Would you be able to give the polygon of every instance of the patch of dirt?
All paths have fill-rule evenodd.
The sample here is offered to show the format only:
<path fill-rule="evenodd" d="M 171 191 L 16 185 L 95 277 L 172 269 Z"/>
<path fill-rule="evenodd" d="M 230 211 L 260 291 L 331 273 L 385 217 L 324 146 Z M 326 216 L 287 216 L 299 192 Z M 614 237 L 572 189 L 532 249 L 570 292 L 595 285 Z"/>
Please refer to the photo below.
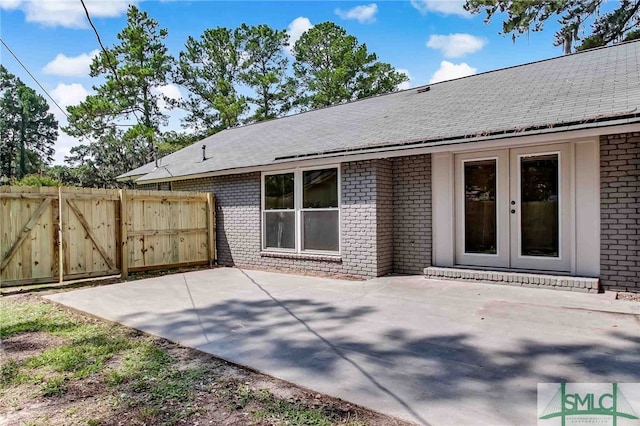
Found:
<path fill-rule="evenodd" d="M 640 293 L 620 292 L 617 295 L 616 299 L 620 300 L 629 301 L 640 302 Z"/>
<path fill-rule="evenodd" d="M 0 350 L 3 351 L 2 359 L 10 358 L 18 362 L 36 355 L 45 350 L 63 345 L 66 339 L 43 332 L 35 332 L 33 333 L 23 333 L 4 339 L 0 342 Z"/>
<path fill-rule="evenodd" d="M 16 385 L 0 388 L 0 425 L 46 424 L 51 425 L 135 425 L 158 424 L 193 425 L 249 425 L 264 426 L 290 423 L 290 421 L 268 411 L 279 404 L 289 404 L 287 409 L 295 414 L 310 410 L 321 413 L 337 425 L 350 424 L 381 426 L 401 426 L 411 424 L 363 408 L 336 398 L 330 397 L 216 358 L 211 355 L 133 330 L 126 330 L 126 336 L 133 342 L 139 340 L 151 341 L 155 347 L 167 353 L 171 358 L 171 367 L 186 372 L 201 369 L 206 372 L 190 385 L 191 397 L 185 402 L 169 397 L 154 405 L 146 403 L 152 399 L 150 388 L 131 389 L 126 383 L 115 385 L 107 382 L 108 372 L 118 368 L 122 361 L 122 354 L 117 354 L 108 361 L 102 371 L 80 378 L 69 376 L 63 382 L 64 391 L 54 396 L 44 396 L 41 385 L 44 381 L 60 374 L 44 369 L 44 376 Z M 48 349 L 63 345 L 66 340 L 43 332 L 27 332 L 7 338 L 3 343 L 6 358 L 10 357 L 19 362 Z M 57 307 L 71 316 L 79 324 L 107 323 L 77 312 Z M 51 303 L 34 294 L 11 296 L 12 300 L 33 303 Z M 265 416 L 255 416 L 258 411 L 267 411 Z"/>

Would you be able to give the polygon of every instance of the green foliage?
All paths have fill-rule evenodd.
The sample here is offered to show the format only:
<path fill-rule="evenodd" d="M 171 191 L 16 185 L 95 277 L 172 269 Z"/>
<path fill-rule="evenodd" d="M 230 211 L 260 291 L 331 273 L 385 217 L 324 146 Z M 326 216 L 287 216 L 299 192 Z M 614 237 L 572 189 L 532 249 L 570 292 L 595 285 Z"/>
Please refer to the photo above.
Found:
<path fill-rule="evenodd" d="M 48 397 L 55 397 L 63 395 L 67 390 L 64 377 L 59 376 L 46 380 L 41 386 L 41 392 L 43 396 Z"/>
<path fill-rule="evenodd" d="M 285 115 L 291 109 L 293 97 L 295 93 L 295 82 L 287 73 L 289 62 L 283 48 L 288 45 L 289 36 L 285 30 L 277 30 L 263 24 L 251 27 L 244 24 L 240 28 L 240 34 L 243 40 L 244 54 L 240 76 L 241 81 L 254 91 L 254 95 L 247 98 L 250 104 L 254 105 L 255 109 L 248 121 L 261 121 L 278 117 Z"/>
<path fill-rule="evenodd" d="M 83 139 L 83 143 L 73 148 L 64 166 L 56 166 L 47 171 L 47 175 L 67 185 L 110 188 L 133 185 L 116 181 L 117 176 L 153 161 L 182 148 L 203 137 L 238 125 L 281 117 L 296 109 L 316 108 L 393 91 L 408 77 L 399 73 L 389 64 L 377 61 L 377 57 L 342 28 L 330 23 L 321 24 L 306 33 L 296 45 L 296 63 L 292 65 L 286 51 L 289 41 L 287 32 L 264 25 L 206 29 L 199 37 L 189 37 L 177 60 L 170 56 L 164 43 L 168 33 L 156 21 L 133 5 L 127 11 L 127 25 L 117 36 L 118 43 L 95 57 L 90 68 L 90 76 L 101 79 L 93 94 L 77 105 L 68 107 L 69 123 L 63 130 L 69 135 Z M 168 118 L 161 104 L 187 111 L 182 125 L 190 129 L 188 133 L 162 132 Z M 189 92 L 184 99 L 171 99 L 161 94 L 159 88 L 171 83 L 178 84 Z"/>
<path fill-rule="evenodd" d="M 25 175 L 22 179 L 12 182 L 12 185 L 19 186 L 57 187 L 63 185 L 61 181 L 54 178 L 50 176 L 46 175 L 30 174 L 32 175 Z"/>
<path fill-rule="evenodd" d="M 51 162 L 54 151 L 53 147 L 58 135 L 58 123 L 49 111 L 49 106 L 45 99 L 7 70 L 4 66 L 0 65 L 0 176 L 6 179 L 21 178 L 27 174 L 39 172 L 43 167 Z"/>
<path fill-rule="evenodd" d="M 158 147 L 158 156 L 161 157 L 182 149 L 194 143 L 200 139 L 197 135 L 190 134 L 173 131 L 162 133 Z"/>
<path fill-rule="evenodd" d="M 5 361 L 0 366 L 0 384 L 3 387 L 15 381 L 19 374 L 19 364 L 13 359 L 9 359 Z"/>
<path fill-rule="evenodd" d="M 629 31 L 625 36 L 624 41 L 630 41 L 640 39 L 640 29 L 636 29 L 636 30 Z"/>
<path fill-rule="evenodd" d="M 294 46 L 295 61 L 293 65 L 294 73 L 300 84 L 302 90 L 295 104 L 313 109 L 397 90 L 398 85 L 408 79 L 406 75 L 398 72 L 389 64 L 378 62 L 376 54 L 369 52 L 365 44 L 360 44 L 355 37 L 346 33 L 345 29 L 331 22 L 325 22 L 315 26 L 303 34 Z"/>
<path fill-rule="evenodd" d="M 113 128 L 108 132 L 104 133 L 97 141 L 86 145 L 80 145 L 71 149 L 71 153 L 66 159 L 67 164 L 73 168 L 70 177 L 74 185 L 85 187 L 115 188 L 124 185 L 116 181 L 116 177 L 120 175 L 143 165 L 152 160 L 154 154 L 148 150 L 147 140 L 142 137 L 130 137 L 122 134 L 118 129 Z"/>
<path fill-rule="evenodd" d="M 201 135 L 208 135 L 239 124 L 241 115 L 247 110 L 246 98 L 238 94 L 235 85 L 238 81 L 241 72 L 243 36 L 239 29 L 233 30 L 222 27 L 212 29 L 208 29 L 197 39 L 190 36 L 187 40 L 184 51 L 180 52 L 178 62 L 176 74 L 176 83 L 186 87 L 190 92 L 186 100 L 179 104 L 189 112 L 184 122 Z"/>
<path fill-rule="evenodd" d="M 472 13 L 486 12 L 485 22 L 489 22 L 496 13 L 506 13 L 507 17 L 503 22 L 503 34 L 512 34 L 514 40 L 519 35 L 534 31 L 542 31 L 546 21 L 553 17 L 557 17 L 561 26 L 560 30 L 556 32 L 554 45 L 564 47 L 565 53 L 571 53 L 575 41 L 583 41 L 575 49 L 580 50 L 602 46 L 626 40 L 626 34 L 636 28 L 640 21 L 639 9 L 640 5 L 640 0 L 621 0 L 615 10 L 600 15 L 600 9 L 605 0 L 467 0 L 464 8 Z M 592 33 L 581 39 L 580 32 L 590 18 L 594 20 L 590 27 Z"/>
<path fill-rule="evenodd" d="M 167 29 L 161 29 L 156 21 L 134 6 L 130 6 L 127 13 L 127 25 L 117 36 L 119 43 L 96 56 L 91 65 L 90 77 L 101 77 L 104 81 L 100 86 L 94 86 L 95 94 L 89 96 L 78 105 L 68 107 L 69 123 L 63 130 L 70 135 L 78 137 L 91 136 L 91 141 L 73 149 L 67 163 L 78 169 L 74 179 L 83 186 L 108 187 L 119 186 L 115 179 L 118 175 L 151 161 L 159 141 L 160 127 L 167 123 L 167 115 L 160 109 L 159 102 L 168 100 L 157 89 L 169 83 L 174 62 L 163 42 L 168 34 Z M 123 124 L 134 120 L 135 124 Z"/>

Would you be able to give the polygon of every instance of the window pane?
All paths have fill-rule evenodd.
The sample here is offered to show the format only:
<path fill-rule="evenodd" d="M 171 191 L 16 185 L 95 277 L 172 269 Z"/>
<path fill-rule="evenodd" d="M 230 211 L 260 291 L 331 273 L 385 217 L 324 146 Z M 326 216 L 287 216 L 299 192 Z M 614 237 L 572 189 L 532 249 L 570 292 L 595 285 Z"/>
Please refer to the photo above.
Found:
<path fill-rule="evenodd" d="M 325 208 L 338 207 L 338 194 L 337 169 L 333 168 L 334 169 L 315 170 L 303 172 L 303 208 Z"/>
<path fill-rule="evenodd" d="M 280 209 L 294 209 L 294 173 L 286 173 L 288 174 L 270 175 L 265 176 L 265 186 L 264 190 L 265 196 L 265 210 Z"/>
<path fill-rule="evenodd" d="M 497 254 L 496 209 L 496 160 L 483 160 L 464 163 L 465 209 L 465 253 Z"/>
<path fill-rule="evenodd" d="M 338 211 L 303 211 L 303 220 L 304 250 L 314 250 L 339 251 L 339 218 Z"/>
<path fill-rule="evenodd" d="M 550 155 L 521 158 L 521 254 L 527 256 L 559 257 L 559 210 L 558 202 L 559 198 L 558 177 L 559 170 L 557 153 Z"/>
<path fill-rule="evenodd" d="M 295 249 L 295 212 L 265 212 L 265 248 L 282 248 Z"/>

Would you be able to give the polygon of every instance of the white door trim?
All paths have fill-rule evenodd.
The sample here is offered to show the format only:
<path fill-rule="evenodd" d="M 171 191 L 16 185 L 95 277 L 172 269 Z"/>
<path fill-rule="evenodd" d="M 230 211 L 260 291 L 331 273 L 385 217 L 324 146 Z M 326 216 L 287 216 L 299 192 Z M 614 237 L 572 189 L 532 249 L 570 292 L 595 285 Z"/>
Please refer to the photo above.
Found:
<path fill-rule="evenodd" d="M 469 152 L 455 155 L 454 168 L 454 224 L 455 265 L 524 270 L 575 272 L 575 264 L 574 246 L 575 232 L 572 228 L 575 207 L 572 170 L 575 165 L 570 161 L 571 151 L 568 143 L 553 144 L 488 151 Z M 559 223 L 559 256 L 555 258 L 539 256 L 522 256 L 520 240 L 521 206 L 520 195 L 521 187 L 520 158 L 558 154 L 559 179 L 558 183 L 559 199 L 558 211 Z M 469 161 L 496 160 L 496 210 L 497 254 L 465 253 L 465 208 L 464 165 Z M 516 201 L 516 205 L 512 206 L 510 201 Z M 513 209 L 515 213 L 509 213 Z"/>

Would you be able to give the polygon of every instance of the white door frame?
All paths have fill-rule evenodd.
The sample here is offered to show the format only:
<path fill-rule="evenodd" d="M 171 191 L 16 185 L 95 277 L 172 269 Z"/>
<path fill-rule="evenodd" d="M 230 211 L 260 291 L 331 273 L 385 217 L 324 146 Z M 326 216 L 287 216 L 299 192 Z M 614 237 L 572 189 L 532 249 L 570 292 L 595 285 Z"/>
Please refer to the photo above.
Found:
<path fill-rule="evenodd" d="M 570 149 L 568 143 L 557 144 L 464 153 L 455 155 L 454 177 L 455 245 L 455 264 L 461 266 L 471 266 L 506 269 L 572 272 L 573 236 L 571 229 L 571 209 L 573 205 L 571 186 L 570 159 Z M 559 157 L 559 257 L 521 256 L 520 213 L 520 158 L 556 153 Z M 469 161 L 496 160 L 496 210 L 497 254 L 465 253 L 465 216 L 464 165 Z M 511 205 L 511 201 L 516 201 L 516 205 Z"/>

